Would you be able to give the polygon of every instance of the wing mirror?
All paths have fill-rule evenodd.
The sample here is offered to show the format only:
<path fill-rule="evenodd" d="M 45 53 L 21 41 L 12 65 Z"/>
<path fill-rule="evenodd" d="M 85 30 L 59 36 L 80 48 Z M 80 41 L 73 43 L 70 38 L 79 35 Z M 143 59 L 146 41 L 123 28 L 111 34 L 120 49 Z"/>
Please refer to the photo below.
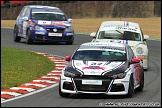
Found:
<path fill-rule="evenodd" d="M 68 19 L 68 21 L 70 24 L 73 20 L 72 19 Z"/>
<path fill-rule="evenodd" d="M 144 35 L 144 41 L 148 40 L 149 38 L 149 36 L 148 35 Z"/>
<path fill-rule="evenodd" d="M 71 57 L 72 56 L 65 56 L 65 59 L 66 61 L 70 61 Z"/>
<path fill-rule="evenodd" d="M 95 38 L 96 32 L 93 32 L 91 33 L 90 34 L 91 37 Z"/>
<path fill-rule="evenodd" d="M 131 63 L 139 63 L 141 61 L 137 58 L 132 58 Z"/>
<path fill-rule="evenodd" d="M 22 19 L 26 21 L 28 20 L 28 17 L 23 17 Z"/>

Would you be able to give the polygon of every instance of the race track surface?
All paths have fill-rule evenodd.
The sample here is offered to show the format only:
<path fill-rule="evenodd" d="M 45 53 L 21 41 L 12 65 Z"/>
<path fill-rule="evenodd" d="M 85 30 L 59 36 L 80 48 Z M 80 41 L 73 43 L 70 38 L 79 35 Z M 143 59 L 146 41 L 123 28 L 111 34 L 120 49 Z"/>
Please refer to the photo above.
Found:
<path fill-rule="evenodd" d="M 58 83 L 57 83 L 38 92 L 34 92 L 30 95 L 24 95 L 24 97 L 11 100 L 3 103 L 1 101 L 1 106 L 4 107 L 98 107 L 116 105 L 123 104 L 121 105 L 138 106 L 142 106 L 142 104 L 148 106 L 161 106 L 161 41 L 146 40 L 149 48 L 149 51 L 150 69 L 144 73 L 145 79 L 144 89 L 143 92 L 135 92 L 134 96 L 131 98 L 125 98 L 121 96 L 115 96 L 95 95 L 81 94 L 77 95 L 73 95 L 69 98 L 63 98 L 59 96 L 58 89 Z M 63 43 L 51 44 L 53 43 L 36 43 L 32 45 L 27 45 L 23 39 L 22 39 L 20 43 L 17 43 L 13 41 L 13 37 L 12 35 L 13 29 L 1 28 L 1 46 L 5 46 L 9 47 L 18 48 L 29 51 L 33 51 L 37 52 L 46 53 L 54 55 L 59 55 L 60 57 L 64 57 L 67 55 L 72 55 L 72 54 L 77 47 L 81 44 L 85 42 L 88 42 L 92 40 L 92 37 L 88 36 L 89 35 L 77 34 L 75 36 L 75 40 L 73 45 L 66 45 Z"/>

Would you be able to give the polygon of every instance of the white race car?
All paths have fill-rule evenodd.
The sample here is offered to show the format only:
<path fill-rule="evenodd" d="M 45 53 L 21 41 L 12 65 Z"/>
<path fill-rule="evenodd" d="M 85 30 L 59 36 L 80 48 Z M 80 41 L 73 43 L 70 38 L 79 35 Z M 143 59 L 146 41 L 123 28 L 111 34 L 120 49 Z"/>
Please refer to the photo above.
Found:
<path fill-rule="evenodd" d="M 141 61 L 135 56 L 130 46 L 125 44 L 120 43 L 106 42 L 90 42 L 82 44 L 78 47 L 72 56 L 66 56 L 64 60 L 68 61 L 68 65 L 63 68 L 59 83 L 59 95 L 63 97 L 69 97 L 71 93 L 72 94 L 84 93 L 93 94 L 117 95 L 123 95 L 129 97 L 129 98 L 133 96 L 135 90 L 142 92 L 144 85 L 144 72 L 143 70 Z"/>
<path fill-rule="evenodd" d="M 143 35 L 142 31 L 138 23 L 123 21 L 103 21 L 98 29 L 97 33 L 94 32 L 89 35 L 93 37 L 92 43 L 93 42 L 109 42 L 107 41 L 113 42 L 124 43 L 130 45 L 132 49 L 133 50 L 135 55 L 141 60 L 143 64 L 143 68 L 144 70 L 148 70 L 149 66 L 149 52 L 148 47 L 146 41 L 150 37 L 147 35 Z"/>

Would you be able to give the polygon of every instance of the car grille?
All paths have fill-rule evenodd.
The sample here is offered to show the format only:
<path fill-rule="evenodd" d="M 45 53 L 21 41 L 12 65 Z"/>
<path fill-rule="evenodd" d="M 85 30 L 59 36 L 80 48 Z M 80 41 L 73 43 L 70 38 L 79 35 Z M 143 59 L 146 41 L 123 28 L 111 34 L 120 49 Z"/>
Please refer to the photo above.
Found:
<path fill-rule="evenodd" d="M 108 77 L 98 76 L 83 76 L 81 77 L 75 77 L 74 80 L 76 87 L 77 90 L 80 91 L 95 92 L 106 92 L 112 80 L 113 79 L 108 79 Z M 102 85 L 90 85 L 82 84 L 82 80 L 92 80 L 90 79 L 95 80 L 102 80 Z"/>
<path fill-rule="evenodd" d="M 114 92 L 125 91 L 124 85 L 122 84 L 113 84 L 111 89 L 110 92 Z"/>
<path fill-rule="evenodd" d="M 50 40 L 71 40 L 73 36 L 69 36 L 61 37 L 52 36 L 47 38 Z"/>
<path fill-rule="evenodd" d="M 48 36 L 48 40 L 70 40 L 74 37 L 72 36 L 65 36 L 61 37 L 53 36 Z M 47 33 L 61 33 L 63 34 L 64 33 L 64 29 L 57 29 L 57 32 L 54 32 L 53 29 L 54 28 L 46 28 Z"/>
<path fill-rule="evenodd" d="M 48 37 L 48 40 L 62 40 L 62 37 L 56 37 L 52 36 L 54 37 Z"/>
<path fill-rule="evenodd" d="M 70 40 L 74 37 L 72 36 L 66 36 L 65 35 L 64 40 Z"/>
<path fill-rule="evenodd" d="M 54 32 L 53 29 L 54 28 L 46 28 L 46 30 L 48 33 L 63 33 L 64 31 L 64 29 L 57 29 L 57 32 Z"/>
<path fill-rule="evenodd" d="M 36 39 L 37 38 L 43 39 L 43 35 L 41 34 L 34 34 L 36 35 Z"/>

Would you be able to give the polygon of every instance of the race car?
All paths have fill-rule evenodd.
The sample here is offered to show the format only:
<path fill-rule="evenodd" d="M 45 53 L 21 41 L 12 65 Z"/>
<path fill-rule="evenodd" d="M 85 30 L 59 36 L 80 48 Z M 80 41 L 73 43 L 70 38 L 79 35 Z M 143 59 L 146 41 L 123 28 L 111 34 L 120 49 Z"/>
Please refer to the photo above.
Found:
<path fill-rule="evenodd" d="M 138 23 L 133 22 L 121 21 L 103 21 L 98 29 L 98 31 L 96 33 L 94 32 L 89 35 L 93 37 L 92 42 L 109 42 L 107 41 L 113 42 L 124 43 L 130 45 L 134 53 L 143 63 L 143 68 L 146 72 L 148 70 L 149 66 L 149 50 L 146 41 L 150 37 L 147 35 L 143 35 L 143 33 Z"/>
<path fill-rule="evenodd" d="M 56 7 L 49 6 L 33 5 L 26 5 L 28 6 L 24 6 L 20 12 L 16 20 L 13 33 L 15 43 L 16 42 L 20 42 L 22 37 L 23 38 L 26 39 L 26 43 L 28 44 L 32 44 L 35 41 L 48 42 L 46 41 L 53 42 L 65 42 L 65 43 L 70 45 L 73 44 L 74 38 L 74 30 L 70 23 L 72 22 L 72 19 L 68 19 L 65 14 L 62 10 Z"/>
<path fill-rule="evenodd" d="M 125 97 L 131 98 L 133 95 L 135 91 L 137 91 L 142 92 L 144 87 L 144 70 L 143 70 L 141 61 L 135 56 L 130 46 L 126 44 L 110 42 L 89 42 L 81 44 L 77 49 L 76 49 L 72 55 L 73 56 L 65 56 L 65 60 L 66 60 L 68 64 L 62 69 L 62 72 L 60 76 L 59 87 L 59 95 L 62 97 L 70 97 L 71 94 L 80 94 L 84 93 L 91 94 L 95 94 L 116 95 L 121 95 Z"/>

